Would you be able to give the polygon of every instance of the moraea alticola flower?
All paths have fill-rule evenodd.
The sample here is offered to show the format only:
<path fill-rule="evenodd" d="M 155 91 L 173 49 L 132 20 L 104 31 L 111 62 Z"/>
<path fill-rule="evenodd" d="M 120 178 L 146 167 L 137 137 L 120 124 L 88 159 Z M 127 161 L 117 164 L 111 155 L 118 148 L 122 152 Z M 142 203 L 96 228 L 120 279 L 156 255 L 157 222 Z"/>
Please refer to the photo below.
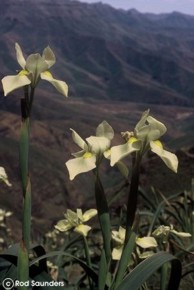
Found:
<path fill-rule="evenodd" d="M 156 228 L 152 234 L 157 237 L 162 237 L 165 243 L 165 240 L 166 242 L 170 234 L 183 238 L 187 238 L 191 237 L 191 234 L 187 232 L 179 232 L 175 230 L 174 229 L 173 225 L 168 226 L 160 225 L 157 229 Z"/>
<path fill-rule="evenodd" d="M 21 69 L 17 75 L 5 76 L 2 80 L 3 87 L 5 96 L 11 92 L 19 88 L 29 85 L 33 88 L 36 87 L 40 79 L 45 80 L 51 83 L 59 92 L 65 96 L 67 96 L 68 92 L 68 88 L 67 84 L 63 81 L 58 80 L 53 77 L 49 70 L 53 66 L 56 61 L 55 56 L 53 52 L 49 46 L 43 50 L 42 56 L 38 53 L 29 55 L 25 61 L 21 48 L 17 42 L 15 45 L 16 53 L 16 57 L 19 64 L 22 69 Z"/>
<path fill-rule="evenodd" d="M 83 214 L 81 209 L 77 209 L 77 211 L 75 212 L 69 209 L 68 209 L 65 215 L 65 219 L 59 221 L 55 226 L 56 229 L 62 232 L 63 232 L 67 231 L 71 229 L 74 229 L 74 231 L 79 233 L 85 236 L 87 236 L 88 233 L 91 229 L 91 227 L 87 225 L 83 224 L 86 222 L 96 215 L 97 214 L 97 210 L 96 209 L 92 209 L 88 210 L 84 213 Z"/>
<path fill-rule="evenodd" d="M 112 166 L 123 158 L 131 153 L 136 151 L 142 156 L 149 150 L 158 155 L 163 161 L 172 171 L 177 172 L 178 164 L 178 160 L 176 155 L 168 151 L 163 149 L 163 145 L 159 139 L 167 130 L 164 124 L 160 122 L 151 116 L 149 114 L 149 109 L 143 113 L 143 114 L 140 120 L 135 127 L 134 132 L 126 132 L 122 133 L 126 143 L 121 145 L 115 146 L 111 148 L 111 166 Z"/>
<path fill-rule="evenodd" d="M 112 238 L 116 246 L 113 248 L 112 255 L 113 260 L 120 260 L 122 253 L 124 245 L 126 230 L 122 227 L 120 225 L 119 230 L 120 231 L 112 231 Z M 157 247 L 157 243 L 154 237 L 141 237 L 143 238 L 137 237 L 136 240 L 136 245 L 141 248 L 144 249 L 153 248 Z"/>
<path fill-rule="evenodd" d="M 114 135 L 114 132 L 111 126 L 104 120 L 96 129 L 96 136 L 92 136 L 88 137 L 85 142 L 72 128 L 72 137 L 74 141 L 82 150 L 76 153 L 71 154 L 76 158 L 67 161 L 66 164 L 70 176 L 70 180 L 74 179 L 76 175 L 92 170 L 97 167 L 100 163 L 103 156 L 108 158 L 110 151 L 109 152 L 111 141 Z"/>

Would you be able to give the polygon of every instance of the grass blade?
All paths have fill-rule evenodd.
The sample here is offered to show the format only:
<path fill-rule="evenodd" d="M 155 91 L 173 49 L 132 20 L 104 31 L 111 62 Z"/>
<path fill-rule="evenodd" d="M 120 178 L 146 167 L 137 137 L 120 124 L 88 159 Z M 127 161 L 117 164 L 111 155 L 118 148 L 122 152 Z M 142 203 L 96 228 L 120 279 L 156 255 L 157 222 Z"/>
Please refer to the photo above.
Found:
<path fill-rule="evenodd" d="M 145 260 L 135 267 L 133 271 L 129 274 L 126 277 L 116 289 L 117 290 L 124 290 L 129 289 L 138 290 L 145 281 L 158 269 L 165 263 L 167 262 L 171 262 L 171 270 L 170 279 L 168 287 L 169 290 L 178 290 L 179 282 L 180 284 L 181 274 L 181 265 L 180 261 L 170 254 L 166 252 L 160 252 L 156 254 Z"/>

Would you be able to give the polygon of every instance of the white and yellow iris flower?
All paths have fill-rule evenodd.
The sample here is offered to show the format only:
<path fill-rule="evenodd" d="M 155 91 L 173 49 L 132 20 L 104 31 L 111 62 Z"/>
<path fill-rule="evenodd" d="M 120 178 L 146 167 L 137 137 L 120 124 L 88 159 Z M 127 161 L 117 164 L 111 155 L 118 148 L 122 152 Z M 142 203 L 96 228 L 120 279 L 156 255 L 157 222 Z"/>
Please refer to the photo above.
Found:
<path fill-rule="evenodd" d="M 152 234 L 157 237 L 161 237 L 165 239 L 166 241 L 170 234 L 173 234 L 179 237 L 183 238 L 187 238 L 191 237 L 191 234 L 187 232 L 179 232 L 175 230 L 174 229 L 173 225 L 168 226 L 162 225 L 160 225 L 157 229 L 156 228 Z"/>
<path fill-rule="evenodd" d="M 149 114 L 149 109 L 143 113 L 143 114 L 140 120 L 135 127 L 134 132 L 126 132 L 122 134 L 125 139 L 126 143 L 121 145 L 115 146 L 111 148 L 111 166 L 113 166 L 119 161 L 125 157 L 133 152 L 137 151 L 142 156 L 149 150 L 158 155 L 162 159 L 166 166 L 176 173 L 178 166 L 178 160 L 176 155 L 168 151 L 163 149 L 163 145 L 159 139 L 167 130 L 164 124 L 160 122 L 151 116 Z"/>
<path fill-rule="evenodd" d="M 40 79 L 46 80 L 52 84 L 59 92 L 65 96 L 67 96 L 68 92 L 68 88 L 67 84 L 63 81 L 58 80 L 53 78 L 53 77 L 49 70 L 53 65 L 56 61 L 55 56 L 53 52 L 49 46 L 43 50 L 42 56 L 38 53 L 29 55 L 25 61 L 21 48 L 17 42 L 15 45 L 16 53 L 16 57 L 19 64 L 22 69 L 20 71 L 17 75 L 6 76 L 2 79 L 2 83 L 5 97 L 11 92 L 19 88 L 29 85 L 33 88 L 36 87 Z"/>
<path fill-rule="evenodd" d="M 77 211 L 75 212 L 69 209 L 68 209 L 66 213 L 65 215 L 64 213 L 65 219 L 59 221 L 55 226 L 55 227 L 58 231 L 65 232 L 71 229 L 74 229 L 74 231 L 82 235 L 87 236 L 88 232 L 92 229 L 91 228 L 90 226 L 83 224 L 89 220 L 97 214 L 97 210 L 96 209 L 92 209 L 88 210 L 83 214 L 81 209 L 77 209 Z"/>
<path fill-rule="evenodd" d="M 85 142 L 72 128 L 72 136 L 73 140 L 82 150 L 76 153 L 71 154 L 76 158 L 67 161 L 66 164 L 69 174 L 71 180 L 73 180 L 78 174 L 82 173 L 87 172 L 95 168 L 100 162 L 103 156 L 108 158 L 110 151 L 110 145 L 114 135 L 114 132 L 111 126 L 104 120 L 96 129 L 96 136 L 92 136 L 88 137 Z"/>
<path fill-rule="evenodd" d="M 124 245 L 126 230 L 122 227 L 120 226 L 118 231 L 112 231 L 112 238 L 116 245 L 113 249 L 112 254 L 113 261 L 114 260 L 120 260 L 122 253 Z M 143 238 L 137 237 L 136 240 L 136 245 L 141 248 L 143 249 L 154 248 L 158 246 L 157 243 L 157 242 L 154 237 L 141 237 Z"/>

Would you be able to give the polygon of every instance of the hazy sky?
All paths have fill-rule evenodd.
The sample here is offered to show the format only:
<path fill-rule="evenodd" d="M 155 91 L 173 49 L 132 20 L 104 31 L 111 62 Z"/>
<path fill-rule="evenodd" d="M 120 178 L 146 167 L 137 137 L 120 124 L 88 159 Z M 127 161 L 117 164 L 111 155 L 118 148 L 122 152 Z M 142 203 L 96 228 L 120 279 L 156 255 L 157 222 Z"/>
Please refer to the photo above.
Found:
<path fill-rule="evenodd" d="M 135 8 L 139 11 L 142 12 L 163 13 L 175 11 L 178 11 L 186 14 L 190 14 L 194 15 L 194 0 L 100 0 L 80 0 L 78 1 L 91 3 L 100 2 L 106 3 L 116 8 L 128 9 Z"/>

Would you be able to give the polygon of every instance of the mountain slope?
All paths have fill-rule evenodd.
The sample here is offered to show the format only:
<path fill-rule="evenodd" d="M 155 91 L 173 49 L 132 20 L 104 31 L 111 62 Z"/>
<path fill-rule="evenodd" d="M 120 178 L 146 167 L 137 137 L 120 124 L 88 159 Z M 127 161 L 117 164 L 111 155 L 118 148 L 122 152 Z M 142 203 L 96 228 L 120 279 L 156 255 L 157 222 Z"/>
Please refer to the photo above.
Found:
<path fill-rule="evenodd" d="M 1 74 L 8 73 L 18 68 L 14 60 L 14 42 L 19 42 L 27 54 L 43 48 L 49 44 L 56 53 L 60 64 L 56 69 L 59 76 L 64 76 L 71 87 L 71 94 L 78 97 L 89 98 L 111 99 L 161 104 L 193 105 L 194 83 L 194 17 L 176 13 L 160 15 L 141 14 L 135 10 L 124 11 L 115 9 L 107 5 L 99 3 L 92 5 L 75 1 L 64 0 L 50 1 L 25 1 L 3 0 L 0 4 L 1 15 L 0 22 L 1 29 L 0 56 L 2 69 Z"/>

